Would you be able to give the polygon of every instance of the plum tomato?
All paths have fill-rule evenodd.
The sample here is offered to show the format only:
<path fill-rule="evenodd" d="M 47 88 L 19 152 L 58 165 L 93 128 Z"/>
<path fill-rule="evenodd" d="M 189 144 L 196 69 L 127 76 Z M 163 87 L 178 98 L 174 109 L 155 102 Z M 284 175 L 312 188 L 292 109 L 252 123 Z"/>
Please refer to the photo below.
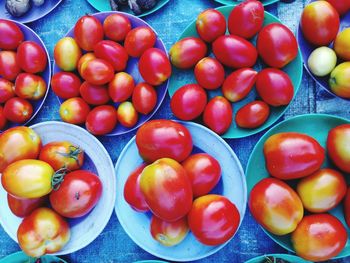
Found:
<path fill-rule="evenodd" d="M 186 159 L 190 154 L 192 152 L 193 144 L 191 135 L 187 128 L 181 124 L 174 121 L 160 119 L 162 120 L 151 120 L 142 125 L 138 130 L 136 134 L 136 142 L 139 153 L 146 162 L 153 162 L 161 158 L 170 158 L 180 162 Z"/>
<path fill-rule="evenodd" d="M 110 99 L 108 92 L 107 86 L 103 85 L 94 85 L 86 81 L 80 86 L 79 92 L 80 91 L 81 96 L 88 104 L 93 105 L 102 105 L 107 103 Z"/>
<path fill-rule="evenodd" d="M 5 78 L 0 78 L 0 103 L 4 103 L 9 99 L 15 96 L 15 92 L 14 91 L 15 87 L 13 83 L 8 80 L 4 79 Z"/>
<path fill-rule="evenodd" d="M 344 215 L 347 226 L 350 227 L 350 190 L 349 190 L 350 188 L 348 188 L 346 194 L 344 201 L 343 208 L 344 206 Z"/>
<path fill-rule="evenodd" d="M 349 99 L 350 97 L 350 62 L 344 62 L 339 64 L 332 70 L 332 71 L 330 75 L 329 82 L 330 88 L 333 93 L 340 97 Z"/>
<path fill-rule="evenodd" d="M 90 108 L 88 104 L 82 98 L 78 97 L 74 97 L 69 99 L 65 101 L 60 105 L 59 112 L 61 119 L 65 122 L 73 124 L 81 124 L 85 122 L 88 114 L 90 112 Z"/>
<path fill-rule="evenodd" d="M 254 0 L 249 0 L 241 3 L 233 8 L 229 16 L 228 21 L 228 29 L 231 35 L 236 35 L 244 38 L 249 39 L 259 32 L 263 25 L 264 19 L 264 9 L 263 5 L 260 1 Z"/>
<path fill-rule="evenodd" d="M 122 71 L 126 68 L 128 60 L 128 55 L 124 47 L 121 45 L 113 41 L 109 40 L 103 40 L 99 42 L 94 46 L 94 53 L 97 58 L 100 58 L 105 60 L 109 62 L 113 67 L 115 71 Z"/>
<path fill-rule="evenodd" d="M 219 181 L 221 177 L 221 167 L 219 163 L 215 158 L 210 155 L 206 153 L 198 153 L 189 156 L 182 164 L 183 167 L 186 171 L 189 178 L 191 182 L 193 194 L 194 197 L 197 197 L 208 194 L 216 185 Z"/>
<path fill-rule="evenodd" d="M 232 122 L 232 106 L 229 101 L 225 98 L 221 96 L 216 96 L 209 101 L 204 110 L 203 116 L 203 120 L 204 124 L 216 133 L 220 135 L 226 132 L 229 128 Z"/>
<path fill-rule="evenodd" d="M 64 37 L 57 42 L 54 48 L 54 58 L 55 62 L 60 69 L 66 71 L 73 71 L 77 68 L 78 62 L 82 55 L 82 52 L 74 38 L 70 37 Z"/>
<path fill-rule="evenodd" d="M 13 51 L 0 51 L 0 76 L 8 80 L 13 81 L 21 71 L 21 69 L 16 60 L 16 53 Z"/>
<path fill-rule="evenodd" d="M 20 43 L 22 43 L 24 39 L 24 37 L 23 33 L 19 27 L 13 22 L 8 20 L 2 19 L 0 19 L 0 36 L 1 34 L 0 43 L 0 49 L 7 50 L 16 50 Z"/>
<path fill-rule="evenodd" d="M 93 16 L 89 15 L 85 15 L 80 18 L 76 23 L 74 27 L 74 37 L 79 47 L 86 51 L 91 51 L 95 48 L 94 47 L 98 42 L 103 40 L 104 34 L 103 27 L 101 23 L 98 19 Z"/>
<path fill-rule="evenodd" d="M 26 122 L 32 117 L 33 113 L 33 107 L 29 101 L 25 99 L 17 97 L 15 97 L 10 99 L 5 103 L 4 108 L 4 114 L 7 120 L 17 123 L 24 123 Z"/>
<path fill-rule="evenodd" d="M 349 61 L 350 61 L 350 28 L 346 28 L 338 34 L 334 42 L 334 49 L 338 57 L 344 60 Z"/>
<path fill-rule="evenodd" d="M 314 138 L 302 133 L 290 132 L 283 132 L 272 135 L 268 138 L 264 144 L 264 153 L 266 168 L 270 175 L 280 179 L 286 180 L 300 178 L 307 176 L 319 170 L 322 165 L 325 158 L 325 150 Z"/>
<path fill-rule="evenodd" d="M 108 85 L 108 92 L 111 99 L 115 102 L 121 102 L 126 101 L 130 96 L 131 98 L 135 85 L 135 83 L 133 77 L 129 74 L 125 72 L 119 72 L 115 74 L 113 79 L 112 79 Z"/>
<path fill-rule="evenodd" d="M 54 93 L 59 97 L 63 99 L 67 99 L 75 97 L 78 97 L 80 94 L 81 79 L 75 74 L 70 72 L 65 72 L 61 71 L 63 72 L 58 72 L 54 74 L 51 80 L 51 86 Z"/>
<path fill-rule="evenodd" d="M 331 0 L 325 0 L 328 2 L 336 9 L 339 15 L 343 15 L 350 11 L 350 2 L 348 1 Z"/>
<path fill-rule="evenodd" d="M 0 106 L 0 130 L 2 130 L 6 127 L 7 123 L 7 120 L 4 114 L 3 108 L 4 107 Z"/>
<path fill-rule="evenodd" d="M 132 95 L 132 102 L 137 112 L 138 112 L 145 115 L 151 113 L 155 107 L 157 103 L 157 93 L 155 89 L 150 85 L 144 82 L 142 82 L 137 84 L 134 88 Z"/>
<path fill-rule="evenodd" d="M 86 53 L 79 58 L 77 65 L 77 69 L 79 74 L 81 75 L 82 73 L 82 68 L 86 69 L 87 62 L 97 58 L 94 53 L 90 52 Z"/>
<path fill-rule="evenodd" d="M 270 232 L 276 235 L 284 235 L 292 232 L 296 229 L 298 224 L 302 220 L 304 211 L 302 202 L 296 192 L 288 185 L 283 181 L 273 178 L 265 178 L 256 184 L 253 188 L 250 193 L 248 204 L 251 213 L 257 222 Z"/>
<path fill-rule="evenodd" d="M 43 47 L 33 41 L 24 41 L 18 46 L 16 58 L 17 63 L 21 68 L 23 70 L 28 73 L 38 73 L 44 71 L 46 67 L 48 62 L 47 55 Z"/>
<path fill-rule="evenodd" d="M 155 45 L 157 37 L 153 30 L 150 27 L 146 26 L 141 26 L 134 28 L 130 31 L 127 34 L 124 42 L 124 46 L 128 54 L 133 57 L 139 57 L 147 50 L 151 48 Z"/>
<path fill-rule="evenodd" d="M 224 15 L 220 12 L 214 9 L 210 8 L 201 12 L 198 16 L 196 22 L 196 28 L 197 32 L 201 39 L 207 42 L 212 42 L 218 38 L 220 36 L 224 35 L 226 31 L 226 19 Z"/>
<path fill-rule="evenodd" d="M 119 42 L 120 41 L 124 41 L 125 38 L 127 34 L 131 29 L 131 24 L 129 20 L 125 15 L 119 14 L 112 14 L 107 16 L 103 23 L 104 34 L 105 34 L 107 38 L 111 39 L 111 40 Z"/>
<path fill-rule="evenodd" d="M 120 104 L 117 109 L 118 122 L 125 127 L 130 128 L 134 127 L 137 123 L 138 119 L 138 114 L 134 106 L 131 102 L 127 101 L 125 101 Z"/>
<path fill-rule="evenodd" d="M 173 95 L 170 102 L 171 109 L 176 117 L 182 120 L 192 120 L 200 116 L 204 110 L 207 104 L 207 95 L 205 91 L 202 87 L 197 84 L 186 84 L 177 90 Z"/>
<path fill-rule="evenodd" d="M 200 86 L 207 89 L 211 90 L 219 88 L 221 86 L 225 79 L 225 72 L 224 68 L 220 62 L 214 58 L 208 57 L 204 57 L 206 58 L 201 59 L 196 65 L 194 69 L 194 74 L 197 81 Z"/>
<path fill-rule="evenodd" d="M 249 103 L 240 108 L 237 112 L 235 118 L 236 123 L 238 127 L 251 129 L 260 127 L 261 125 L 265 123 L 268 118 L 270 113 L 270 109 L 267 103 L 266 103 L 262 101 L 253 101 Z"/>
<path fill-rule="evenodd" d="M 347 146 L 350 142 L 350 124 L 344 124 L 335 127 L 330 130 L 328 134 L 327 141 L 327 151 L 328 155 L 332 161 L 336 166 L 336 167 L 345 172 L 348 173 L 350 172 L 350 149 L 347 148 Z"/>
<path fill-rule="evenodd" d="M 112 65 L 108 62 L 102 59 L 97 58 L 87 61 L 81 68 L 81 77 L 92 84 L 97 85 L 102 85 L 106 84 L 112 80 L 114 76 L 114 70 Z"/>
<path fill-rule="evenodd" d="M 17 77 L 15 83 L 15 92 L 17 96 L 22 98 L 25 99 L 34 100 L 38 100 L 44 97 L 45 93 L 46 95 L 47 86 L 45 81 L 41 76 L 29 73 L 20 73 Z"/>
<path fill-rule="evenodd" d="M 25 199 L 21 198 L 17 198 L 9 194 L 7 194 L 7 199 L 8 205 L 12 213 L 18 217 L 24 218 L 25 217 L 29 216 L 35 209 L 41 207 L 42 205 L 43 207 L 46 202 L 47 196 L 45 196 L 37 198 Z"/>
<path fill-rule="evenodd" d="M 237 231 L 240 221 L 240 214 L 235 205 L 230 200 L 223 196 L 210 194 L 210 195 L 201 196 L 194 200 L 191 210 L 188 215 L 188 221 L 189 227 L 196 239 L 206 245 L 214 246 L 222 244 L 230 240 Z"/>
<path fill-rule="evenodd" d="M 117 115 L 117 111 L 113 106 L 109 105 L 102 105 L 94 108 L 88 115 L 86 121 L 86 127 L 89 132 L 95 135 L 104 135 L 113 131 L 113 130 L 117 124 L 118 119 L 117 121 L 118 116 Z"/>

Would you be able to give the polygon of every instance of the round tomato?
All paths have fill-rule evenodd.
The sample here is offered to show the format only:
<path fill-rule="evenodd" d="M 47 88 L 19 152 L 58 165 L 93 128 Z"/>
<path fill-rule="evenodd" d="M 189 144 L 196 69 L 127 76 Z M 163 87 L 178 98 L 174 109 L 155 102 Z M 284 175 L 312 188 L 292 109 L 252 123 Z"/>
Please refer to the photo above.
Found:
<path fill-rule="evenodd" d="M 335 127 L 330 130 L 328 134 L 327 141 L 327 151 L 328 155 L 332 161 L 336 166 L 338 168 L 347 173 L 350 173 L 350 150 L 346 146 L 350 141 L 350 124 L 344 124 Z"/>
<path fill-rule="evenodd" d="M 51 86 L 54 93 L 58 96 L 63 99 L 67 99 L 79 96 L 80 95 L 79 88 L 80 90 L 81 81 L 79 77 L 75 74 L 70 72 L 59 72 L 54 74 L 51 80 Z"/>
<path fill-rule="evenodd" d="M 334 49 L 338 57 L 344 60 L 349 61 L 350 61 L 350 28 L 346 28 L 338 34 L 334 42 Z"/>
<path fill-rule="evenodd" d="M 336 9 L 339 14 L 339 15 L 343 15 L 350 11 L 350 2 L 348 1 L 331 0 L 327 0 L 327 2 L 328 2 Z"/>
<path fill-rule="evenodd" d="M 345 220 L 349 228 L 350 226 L 350 190 L 349 190 L 350 188 L 348 188 L 346 194 L 344 201 L 344 214 Z"/>
<path fill-rule="evenodd" d="M 10 99 L 5 103 L 4 108 L 4 114 L 6 118 L 7 119 L 12 122 L 19 123 L 24 123 L 30 119 L 32 117 L 33 113 L 33 107 L 30 102 L 29 103 L 26 99 L 18 98 L 20 97 L 15 97 Z"/>
<path fill-rule="evenodd" d="M 9 194 L 7 194 L 7 199 L 8 205 L 12 213 L 18 217 L 26 217 L 30 215 L 34 210 L 44 205 L 46 202 L 47 197 L 45 196 L 37 198 L 27 199 L 17 198 Z"/>
<path fill-rule="evenodd" d="M 152 48 L 155 44 L 157 39 L 156 35 L 150 27 L 146 26 L 140 26 L 135 28 L 128 32 L 125 39 L 124 46 L 128 54 L 133 57 L 139 57 L 148 49 Z"/>
<path fill-rule="evenodd" d="M 93 60 L 97 58 L 94 53 L 90 52 L 86 53 L 79 58 L 77 65 L 77 69 L 79 74 L 82 75 L 82 71 L 83 67 L 85 70 L 88 61 L 89 61 Z"/>
<path fill-rule="evenodd" d="M 103 135 L 109 133 L 114 129 L 117 124 L 117 120 L 118 118 L 116 109 L 113 106 L 109 105 L 102 105 L 94 108 L 88 115 L 86 121 L 86 127 L 89 132 L 95 135 Z"/>
<path fill-rule="evenodd" d="M 224 35 L 226 31 L 226 20 L 224 15 L 218 11 L 214 9 L 210 8 L 210 9 L 205 10 L 198 15 L 196 22 L 196 28 L 197 32 L 201 39 L 202 39 L 207 42 L 212 42 L 218 38 L 220 36 Z"/>
<path fill-rule="evenodd" d="M 102 105 L 107 103 L 110 99 L 108 92 L 107 86 L 101 85 L 94 85 L 86 81 L 80 86 L 79 92 L 82 98 L 88 103 L 92 105 Z"/>
<path fill-rule="evenodd" d="M 59 112 L 61 119 L 65 122 L 73 124 L 81 124 L 85 122 L 90 111 L 90 107 L 89 106 L 83 99 L 78 97 L 74 97 L 67 100 L 62 103 L 60 107 Z"/>
<path fill-rule="evenodd" d="M 111 64 L 105 60 L 96 58 L 97 59 L 94 59 L 90 60 L 83 64 L 80 70 L 81 77 L 92 84 L 97 85 L 102 85 L 106 84 L 112 80 L 114 76 L 114 70 Z"/>
<path fill-rule="evenodd" d="M 3 107 L 1 106 L 0 106 L 0 130 L 2 130 L 6 127 L 7 121 L 6 117 L 5 116 L 3 111 Z"/>
<path fill-rule="evenodd" d="M 105 35 L 110 39 L 117 42 L 122 41 L 124 40 L 127 34 L 131 29 L 131 24 L 129 20 L 125 15 L 119 14 L 112 14 L 107 16 L 103 23 L 103 27 Z"/>
<path fill-rule="evenodd" d="M 133 127 L 137 124 L 138 118 L 138 114 L 134 106 L 131 102 L 127 101 L 125 101 L 118 106 L 117 110 L 118 122 L 122 125 L 128 128 L 132 128 Z"/>
<path fill-rule="evenodd" d="M 135 85 L 135 83 L 133 77 L 129 74 L 125 72 L 120 72 L 115 74 L 113 79 L 111 81 L 108 86 L 108 91 L 109 95 L 114 102 L 122 102 L 127 100 L 132 95 Z"/>
<path fill-rule="evenodd" d="M 157 103 L 157 93 L 155 89 L 150 85 L 144 82 L 140 82 L 142 83 L 137 84 L 134 89 L 132 95 L 132 102 L 137 112 L 138 112 L 145 115 L 151 113 L 155 107 Z"/>
<path fill-rule="evenodd" d="M 16 95 L 20 97 L 20 98 L 32 100 L 38 100 L 44 97 L 45 93 L 46 95 L 47 86 L 45 81 L 41 76 L 29 73 L 20 73 L 17 77 L 15 83 L 15 91 Z"/>
<path fill-rule="evenodd" d="M 0 36 L 1 34 L 0 43 L 0 49 L 7 50 L 16 50 L 20 43 L 24 41 L 24 36 L 20 28 L 13 22 L 8 20 L 2 19 L 0 19 Z"/>
<path fill-rule="evenodd" d="M 33 41 L 25 41 L 20 44 L 17 50 L 17 52 L 16 59 L 19 66 L 25 71 L 29 73 L 38 73 L 44 71 L 47 65 L 47 56 L 45 51 L 40 45 Z"/>
<path fill-rule="evenodd" d="M 316 48 L 312 51 L 308 59 L 307 64 L 309 69 L 312 73 L 313 74 L 317 76 L 324 77 L 331 73 L 333 69 L 334 69 L 337 63 L 337 56 L 334 50 L 331 48 L 324 46 Z"/>
<path fill-rule="evenodd" d="M 241 127 L 242 128 L 250 128 L 250 129 L 259 127 L 260 126 L 265 123 L 268 118 L 270 113 L 270 110 L 269 105 L 262 101 L 253 101 L 245 105 L 237 111 L 235 119 L 237 126 Z"/>
<path fill-rule="evenodd" d="M 330 87 L 331 91 L 335 93 L 336 95 L 340 97 L 349 99 L 350 97 L 350 62 L 348 61 L 349 62 L 344 62 L 337 65 L 332 71 L 330 75 L 329 82 Z"/>
<path fill-rule="evenodd" d="M 103 40 L 104 34 L 103 27 L 101 23 L 98 19 L 94 17 L 89 15 L 85 15 L 80 18 L 76 23 L 74 27 L 74 37 L 80 48 L 81 48 L 87 51 L 91 51 L 95 48 L 94 47 L 98 42 Z"/>
<path fill-rule="evenodd" d="M 206 58 L 201 59 L 196 65 L 194 69 L 194 74 L 197 81 L 200 86 L 207 89 L 211 90 L 219 88 L 221 86 L 225 79 L 225 73 L 224 68 L 219 61 L 214 58 L 208 57 L 204 57 Z"/>
<path fill-rule="evenodd" d="M 3 78 L 0 78 L 0 103 L 4 103 L 11 98 L 15 96 L 15 95 L 14 91 L 15 87 L 13 83 Z"/>
<path fill-rule="evenodd" d="M 13 51 L 0 51 L 0 76 L 8 80 L 14 80 L 21 71 L 21 69 L 16 60 L 16 53 Z"/>
<path fill-rule="evenodd" d="M 99 42 L 94 46 L 94 53 L 96 57 L 103 59 L 109 62 L 113 67 L 115 71 L 121 71 L 125 70 L 129 58 L 127 53 L 124 47 L 121 45 L 113 41 L 109 40 L 103 40 Z"/>
<path fill-rule="evenodd" d="M 76 68 L 78 64 L 79 59 L 81 58 L 82 54 L 81 50 L 78 45 L 74 38 L 70 37 L 65 37 L 61 39 L 60 39 L 55 46 L 54 51 L 54 58 L 55 62 L 59 68 L 65 71 L 74 71 Z"/>

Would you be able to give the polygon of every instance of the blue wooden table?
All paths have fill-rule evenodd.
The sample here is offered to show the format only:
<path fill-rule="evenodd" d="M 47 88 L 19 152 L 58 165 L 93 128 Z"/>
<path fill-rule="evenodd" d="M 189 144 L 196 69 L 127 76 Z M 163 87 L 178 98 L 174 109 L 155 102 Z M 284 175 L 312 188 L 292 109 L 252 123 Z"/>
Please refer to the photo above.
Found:
<path fill-rule="evenodd" d="M 97 262 L 131 262 L 143 259 L 154 259 L 154 257 L 141 249 L 129 238 L 118 222 L 117 217 L 113 214 L 106 228 L 96 240 L 88 246 L 78 252 L 61 257 L 70 262 L 88 263 Z M 268 253 L 288 253 L 284 249 L 273 242 L 262 230 L 247 211 L 243 223 L 235 237 L 219 252 L 198 262 L 243 262 L 256 256 Z M 144 18 L 156 31 L 164 42 L 168 50 L 187 25 L 203 10 L 210 7 L 218 7 L 219 4 L 211 0 L 171 0 L 167 5 L 157 12 Z M 38 33 L 45 43 L 52 59 L 54 45 L 75 23 L 78 18 L 88 13 L 97 12 L 84 0 L 64 0 L 54 11 L 47 16 L 28 25 Z M 350 118 L 350 109 L 347 102 L 333 97 L 316 85 L 304 70 L 304 77 L 296 99 L 292 102 L 283 119 L 289 118 L 296 115 L 308 113 L 328 113 Z M 302 9 L 305 4 L 303 0 L 297 0 L 292 3 L 278 3 L 268 6 L 266 10 L 279 17 L 281 21 L 295 32 L 297 27 Z M 255 144 L 265 131 L 244 139 L 232 139 L 227 141 L 236 153 L 244 169 L 250 154 Z M 50 91 L 49 95 L 41 111 L 30 124 L 46 121 L 60 119 L 58 112 L 59 104 L 54 94 Z M 124 146 L 135 133 L 134 132 L 118 137 L 104 137 L 100 139 L 110 154 L 114 163 L 116 162 L 119 154 Z M 9 238 L 2 228 L 0 228 L 0 258 L 19 250 L 18 245 Z M 168 95 L 154 118 L 173 118 L 169 105 Z M 329 261 L 332 262 L 349 262 L 349 259 Z"/>

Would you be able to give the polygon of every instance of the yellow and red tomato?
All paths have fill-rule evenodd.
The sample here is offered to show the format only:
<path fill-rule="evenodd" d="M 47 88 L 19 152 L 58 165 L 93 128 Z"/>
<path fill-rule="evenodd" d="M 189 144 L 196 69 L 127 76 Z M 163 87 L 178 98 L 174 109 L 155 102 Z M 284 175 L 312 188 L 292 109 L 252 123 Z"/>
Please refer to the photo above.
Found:
<path fill-rule="evenodd" d="M 129 58 L 127 53 L 124 47 L 121 45 L 113 41 L 109 40 L 103 40 L 99 42 L 94 46 L 94 53 L 97 58 L 100 58 L 105 60 L 109 62 L 113 67 L 115 71 L 124 71 L 127 65 L 128 59 Z"/>
<path fill-rule="evenodd" d="M 226 19 L 224 15 L 220 12 L 214 9 L 210 8 L 209 8 L 200 13 L 197 18 L 196 23 L 196 28 L 197 32 L 201 39 L 207 42 L 212 42 L 218 38 L 220 36 L 224 35 L 226 31 Z"/>
<path fill-rule="evenodd" d="M 350 61 L 350 28 L 346 28 L 338 34 L 334 42 L 334 49 L 338 57 L 344 60 L 349 61 Z"/>
<path fill-rule="evenodd" d="M 134 127 L 137 123 L 138 119 L 138 114 L 132 102 L 127 101 L 123 101 L 118 107 L 117 110 L 118 122 L 125 127 L 130 128 Z"/>
<path fill-rule="evenodd" d="M 9 51 L 3 50 L 1 51 L 0 52 L 0 75 L 4 78 L 8 80 L 13 81 L 21 71 L 21 69 L 17 61 L 16 60 L 16 53 L 13 51 Z"/>
<path fill-rule="evenodd" d="M 64 37 L 57 42 L 54 49 L 54 56 L 55 62 L 59 68 L 65 71 L 73 71 L 77 68 L 78 62 L 82 55 L 82 52 L 74 38 L 70 37 Z"/>
<path fill-rule="evenodd" d="M 7 120 L 8 120 L 12 122 L 19 123 L 19 124 L 27 122 L 33 115 L 33 107 L 31 103 L 27 100 L 19 97 L 14 97 L 6 101 L 6 102 L 4 106 L 4 114 Z"/>
<path fill-rule="evenodd" d="M 350 150 L 347 146 L 349 145 L 350 141 L 350 124 L 344 124 L 335 127 L 329 131 L 327 139 L 327 148 L 328 154 L 330 158 L 337 167 L 343 171 L 349 173 L 350 171 Z"/>
<path fill-rule="evenodd" d="M 350 62 L 343 62 L 335 67 L 331 73 L 329 80 L 330 89 L 338 96 L 344 98 L 350 98 Z"/>
<path fill-rule="evenodd" d="M 37 100 L 43 98 L 46 92 L 47 88 L 46 82 L 45 81 L 41 76 L 29 73 L 20 73 L 17 77 L 15 83 L 15 91 L 16 95 L 24 99 Z"/>
<path fill-rule="evenodd" d="M 15 96 L 14 90 L 15 88 L 14 84 L 10 81 L 3 78 L 0 78 L 0 103 L 4 103 L 11 98 Z"/>
<path fill-rule="evenodd" d="M 133 77 L 129 74 L 125 72 L 119 72 L 114 75 L 114 76 L 108 85 L 108 91 L 109 95 L 114 102 L 121 102 L 126 101 L 130 96 L 131 98 L 135 85 L 135 83 Z"/>
<path fill-rule="evenodd" d="M 208 57 L 204 57 L 206 58 L 201 59 L 196 65 L 194 69 L 194 74 L 197 81 L 200 86 L 209 90 L 214 90 L 220 87 L 224 81 L 225 79 L 225 73 L 224 68 L 220 62 L 214 58 Z"/>
<path fill-rule="evenodd" d="M 61 119 L 65 122 L 67 122 L 73 124 L 81 124 L 85 122 L 90 111 L 90 108 L 86 101 L 79 97 L 75 97 L 67 100 L 62 103 L 60 107 L 59 112 Z"/>

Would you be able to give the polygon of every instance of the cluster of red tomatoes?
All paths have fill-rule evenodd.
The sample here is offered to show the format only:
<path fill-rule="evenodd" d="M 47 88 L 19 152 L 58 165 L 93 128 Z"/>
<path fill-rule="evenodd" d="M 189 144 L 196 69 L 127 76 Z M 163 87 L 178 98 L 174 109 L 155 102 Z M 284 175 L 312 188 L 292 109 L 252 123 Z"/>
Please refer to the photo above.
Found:
<path fill-rule="evenodd" d="M 102 184 L 98 176 L 91 172 L 84 170 L 80 170 L 84 161 L 84 154 L 83 150 L 67 141 L 51 142 L 43 146 L 39 135 L 33 130 L 27 127 L 19 126 L 7 130 L 0 135 L 0 160 L 1 184 L 8 193 L 7 198 L 10 210 L 18 217 L 24 217 L 17 231 L 18 242 L 22 250 L 27 254 L 33 257 L 39 257 L 47 253 L 54 253 L 63 248 L 70 238 L 70 230 L 69 225 L 65 218 L 75 218 L 83 216 L 90 212 L 97 203 L 102 193 Z"/>
<path fill-rule="evenodd" d="M 191 134 L 184 126 L 176 122 L 168 120 L 152 120 L 141 126 L 136 135 L 136 142 L 140 156 L 144 159 L 145 163 L 136 168 L 130 175 L 125 183 L 124 192 L 125 199 L 132 208 L 139 212 L 152 212 L 152 217 L 150 225 L 150 231 L 154 239 L 166 246 L 172 246 L 181 242 L 186 236 L 190 229 L 194 236 L 202 243 L 208 245 L 218 245 L 226 242 L 233 236 L 237 229 L 240 221 L 240 215 L 235 205 L 223 195 L 209 194 L 219 181 L 221 176 L 221 168 L 219 162 L 213 157 L 206 153 L 200 153 L 192 154 L 193 146 Z"/>
<path fill-rule="evenodd" d="M 38 100 L 44 97 L 47 89 L 47 83 L 40 75 L 46 68 L 48 60 L 45 50 L 40 45 L 33 41 L 24 41 L 24 35 L 20 28 L 15 23 L 11 21 L 0 19 L 0 108 L 0 130 L 5 128 L 7 121 L 18 123 L 23 123 L 29 120 L 33 114 L 33 107 L 29 100 Z"/>
<path fill-rule="evenodd" d="M 80 18 L 76 23 L 74 29 L 74 38 L 66 37 L 59 40 L 54 49 L 54 56 L 57 66 L 63 71 L 55 74 L 52 79 L 52 89 L 61 99 L 68 99 L 62 103 L 60 109 L 60 115 L 63 121 L 75 124 L 85 124 L 89 132 L 96 135 L 101 135 L 109 133 L 115 128 L 118 123 L 128 128 L 134 127 L 138 121 L 138 114 L 149 114 L 154 108 L 157 102 L 157 93 L 155 87 L 166 81 L 171 74 L 171 66 L 166 54 L 159 49 L 154 48 L 157 38 L 156 34 L 147 26 L 132 27 L 131 23 L 126 16 L 119 14 L 110 14 L 102 23 L 96 17 L 87 15 Z M 145 82 L 136 83 L 134 77 L 125 71 L 130 58 L 138 58 L 138 71 Z M 117 109 L 112 103 L 118 104 Z M 91 111 L 90 106 L 94 107 Z"/>
<path fill-rule="evenodd" d="M 293 97 L 294 91 L 293 85 L 288 75 L 280 69 L 296 58 L 298 51 L 298 45 L 292 32 L 282 24 L 274 23 L 264 26 L 264 8 L 261 2 L 254 0 L 248 0 L 234 7 L 228 18 L 228 28 L 229 34 L 226 35 L 226 19 L 224 15 L 215 9 L 209 9 L 200 13 L 196 21 L 196 27 L 199 37 L 187 37 L 174 44 L 170 50 L 171 61 L 174 66 L 181 69 L 188 69 L 194 67 L 194 74 L 198 84 L 191 84 L 183 86 L 175 92 L 171 100 L 171 109 L 176 117 L 183 120 L 192 120 L 202 116 L 204 124 L 217 133 L 222 134 L 228 130 L 233 120 L 233 110 L 231 102 L 236 102 L 245 98 L 255 85 L 259 96 L 263 100 L 256 100 L 247 104 L 239 109 L 235 117 L 236 124 L 242 128 L 256 128 L 260 126 L 269 118 L 270 106 L 276 107 L 289 104 Z M 258 72 L 252 68 L 257 63 L 258 54 L 268 67 Z M 217 90 L 221 87 L 222 96 L 216 96 L 207 102 L 207 95 L 205 91 Z M 213 57 L 208 56 L 207 43 L 211 44 Z M 249 41 L 258 33 L 256 47 Z M 230 74 L 225 77 L 225 67 L 232 70 Z"/>
<path fill-rule="evenodd" d="M 249 205 L 252 215 L 265 229 L 276 235 L 285 235 L 291 233 L 291 239 L 296 253 L 307 260 L 316 261 L 323 261 L 338 255 L 344 247 L 348 239 L 347 231 L 340 220 L 327 212 L 334 208 L 345 198 L 344 205 L 344 211 L 346 222 L 350 227 L 350 191 L 347 191 L 347 185 L 343 173 L 350 173 L 350 150 L 345 146 L 350 144 L 350 124 L 344 124 L 333 128 L 329 131 L 326 144 L 328 156 L 339 171 L 333 168 L 321 168 L 326 157 L 324 148 L 313 138 L 305 134 L 289 132 L 275 134 L 268 138 L 264 145 L 264 153 L 267 170 L 272 177 L 263 179 L 255 185 L 250 194 Z M 282 180 L 290 180 L 302 178 L 296 184 L 295 190 Z M 304 209 L 311 213 L 304 215 Z"/>

